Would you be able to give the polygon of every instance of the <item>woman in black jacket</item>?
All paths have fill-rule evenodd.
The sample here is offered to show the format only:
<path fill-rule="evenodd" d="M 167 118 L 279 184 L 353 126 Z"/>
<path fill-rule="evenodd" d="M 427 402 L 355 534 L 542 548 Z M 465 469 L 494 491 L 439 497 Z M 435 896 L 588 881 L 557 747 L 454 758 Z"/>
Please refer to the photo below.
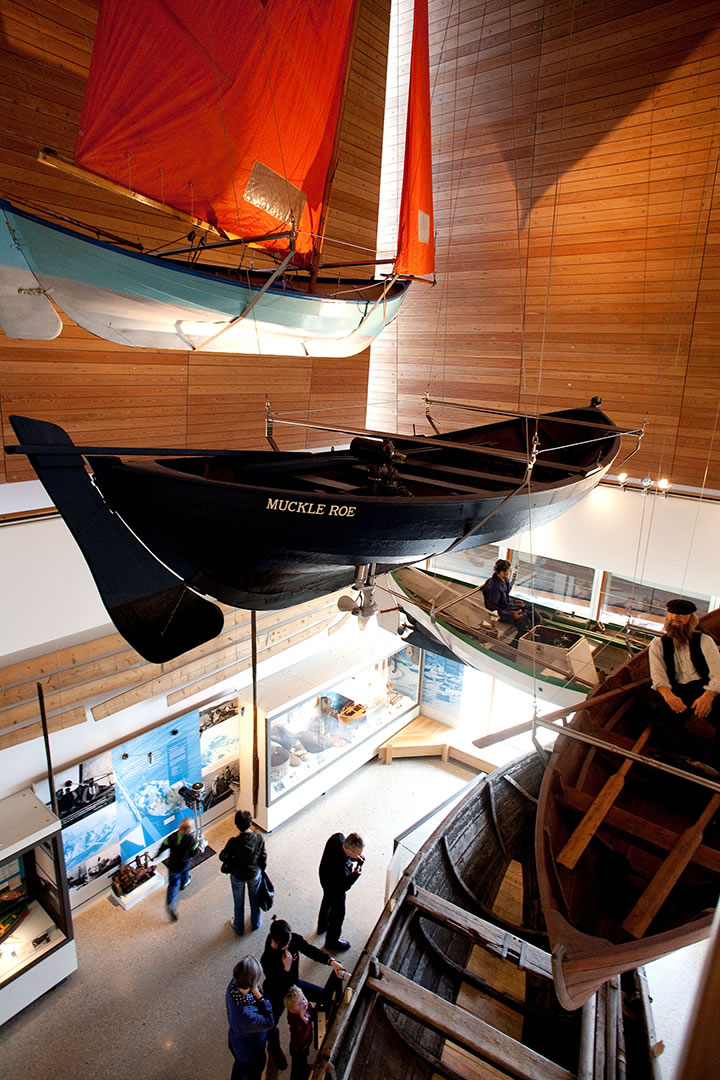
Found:
<path fill-rule="evenodd" d="M 299 979 L 299 957 L 301 953 L 309 958 L 332 968 L 334 975 L 341 979 L 345 972 L 342 964 L 305 940 L 301 935 L 293 933 L 287 920 L 273 918 L 261 960 L 261 964 L 265 977 L 263 993 L 272 1004 L 276 1027 L 269 1033 L 268 1044 L 279 1069 L 287 1068 L 287 1059 L 279 1044 L 278 1022 L 284 1010 L 284 998 L 292 985 L 299 987 L 310 1001 L 317 1002 L 324 994 L 326 988 Z"/>
<path fill-rule="evenodd" d="M 250 909 L 251 930 L 257 930 L 261 925 L 261 913 L 257 899 L 263 871 L 268 863 L 264 840 L 260 834 L 251 831 L 252 817 L 248 811 L 238 811 L 235 815 L 235 824 L 238 830 L 238 835 L 230 839 L 219 855 L 223 872 L 230 874 L 234 906 L 234 917 L 231 922 L 236 934 L 240 935 L 244 934 L 245 924 L 245 887 L 247 886 Z"/>

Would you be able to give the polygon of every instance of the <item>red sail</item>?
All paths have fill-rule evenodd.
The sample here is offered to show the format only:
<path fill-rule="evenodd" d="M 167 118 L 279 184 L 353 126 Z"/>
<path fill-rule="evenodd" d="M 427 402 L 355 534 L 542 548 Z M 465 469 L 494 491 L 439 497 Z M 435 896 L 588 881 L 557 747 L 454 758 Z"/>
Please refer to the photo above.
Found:
<path fill-rule="evenodd" d="M 415 0 L 403 182 L 395 272 L 402 275 L 427 275 L 434 273 L 434 231 L 432 185 L 429 60 L 428 0 Z"/>
<path fill-rule="evenodd" d="M 330 19 L 328 0 L 102 0 L 75 156 L 78 165 L 147 196 L 204 219 L 230 233 L 250 237 L 281 228 L 294 218 L 300 230 L 297 247 L 303 262 L 308 261 L 319 222 L 340 107 L 352 27 L 354 0 L 332 0 Z M 274 242 L 276 250 L 287 250 L 287 242 Z"/>

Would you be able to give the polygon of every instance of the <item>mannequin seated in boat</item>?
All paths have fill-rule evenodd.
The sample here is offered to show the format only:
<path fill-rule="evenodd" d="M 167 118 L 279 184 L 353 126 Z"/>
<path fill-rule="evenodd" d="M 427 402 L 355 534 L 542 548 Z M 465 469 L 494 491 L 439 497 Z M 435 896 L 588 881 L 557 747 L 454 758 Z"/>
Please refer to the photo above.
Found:
<path fill-rule="evenodd" d="M 532 606 L 526 605 L 524 601 L 510 596 L 515 574 L 511 576 L 511 562 L 505 559 L 498 559 L 495 564 L 493 574 L 482 587 L 486 608 L 491 612 L 496 612 L 501 622 L 513 624 L 517 629 L 517 635 L 512 644 L 517 645 L 518 639 L 543 620 Z"/>
<path fill-rule="evenodd" d="M 669 600 L 663 634 L 652 641 L 648 652 L 652 689 L 648 700 L 652 708 L 653 732 L 651 741 L 654 747 L 692 757 L 710 758 L 709 763 L 716 767 L 720 766 L 720 652 L 713 638 L 699 630 L 695 604 L 688 599 L 677 598 Z M 710 752 L 707 740 L 699 733 L 704 727 L 713 740 Z"/>

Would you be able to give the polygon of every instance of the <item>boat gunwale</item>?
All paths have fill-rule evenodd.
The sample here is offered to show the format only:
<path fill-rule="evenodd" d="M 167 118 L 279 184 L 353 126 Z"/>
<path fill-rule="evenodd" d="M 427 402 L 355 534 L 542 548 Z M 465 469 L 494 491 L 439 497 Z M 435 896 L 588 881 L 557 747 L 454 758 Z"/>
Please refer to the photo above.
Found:
<path fill-rule="evenodd" d="M 552 944 L 556 986 L 562 1004 L 569 1009 L 578 1008 L 602 982 L 611 976 L 641 965 L 669 952 L 708 937 L 715 911 L 699 911 L 690 921 L 619 942 L 578 929 L 571 921 L 555 866 L 560 844 L 553 833 L 553 825 L 558 817 L 554 794 L 554 783 L 563 779 L 568 767 L 563 760 L 567 753 L 578 754 L 576 740 L 562 738 L 562 729 L 559 729 L 556 744 L 548 763 L 541 787 L 537 814 L 536 853 L 541 902 Z M 649 675 L 648 646 L 611 674 L 600 689 L 596 688 L 586 697 L 589 701 L 596 694 L 619 690 L 641 677 Z M 608 720 L 624 697 L 620 694 L 613 703 L 605 702 L 596 715 L 580 705 L 575 709 L 570 728 L 576 727 L 580 730 L 592 723 L 595 735 L 605 727 L 599 721 Z M 700 618 L 700 628 L 718 641 L 720 637 L 720 609 L 713 609 Z M 589 969 L 588 960 L 595 961 L 591 968 L 595 971 L 594 988 L 586 993 L 587 980 L 569 978 L 575 965 Z M 585 989 L 573 991 L 574 982 L 581 983 Z"/>
<path fill-rule="evenodd" d="M 521 482 L 516 490 L 508 487 L 497 490 L 481 489 L 471 492 L 416 496 L 411 494 L 401 495 L 370 494 L 359 492 L 327 492 L 293 488 L 277 488 L 263 483 L 251 484 L 228 480 L 219 480 L 168 467 L 162 459 L 143 463 L 125 462 L 116 463 L 98 472 L 98 482 L 101 486 L 104 474 L 123 467 L 138 474 L 202 485 L 208 491 L 213 487 L 225 491 L 237 491 L 245 494 L 315 503 L 330 502 L 386 506 L 401 507 L 441 507 L 450 504 L 455 505 L 500 502 L 509 497 L 527 498 L 528 485 Z M 529 487 L 530 493 L 543 495 L 562 490 L 572 493 L 575 488 L 580 489 L 589 481 L 595 487 L 595 476 L 566 476 Z M 190 458 L 189 461 L 204 461 L 204 458 Z"/>
<path fill-rule="evenodd" d="M 376 302 L 382 295 L 387 279 L 341 278 L 341 285 L 376 289 L 379 296 L 343 297 L 320 293 L 311 293 L 277 285 L 263 289 L 262 277 L 272 275 L 274 269 L 247 271 L 217 264 L 215 270 L 201 268 L 195 264 L 191 265 L 159 255 L 125 249 L 119 241 L 115 243 L 92 236 L 87 236 L 80 232 L 26 211 L 0 196 L 0 211 L 4 215 L 17 215 L 31 222 L 51 229 L 75 241 L 87 243 L 111 254 L 131 258 L 155 268 L 162 268 L 210 283 L 217 282 L 247 292 L 326 303 L 338 303 L 361 306 Z M 391 284 L 385 299 L 393 301 L 401 299 L 412 283 L 408 278 L 399 278 Z M 316 280 L 316 284 L 337 287 L 338 278 L 319 275 Z M 186 306 L 201 311 L 207 309 L 187 297 L 181 301 Z M 228 275 L 246 273 L 257 280 L 237 280 Z M 23 244 L 14 239 L 15 243 L 24 255 Z M 77 227 L 91 229 L 90 225 Z"/>

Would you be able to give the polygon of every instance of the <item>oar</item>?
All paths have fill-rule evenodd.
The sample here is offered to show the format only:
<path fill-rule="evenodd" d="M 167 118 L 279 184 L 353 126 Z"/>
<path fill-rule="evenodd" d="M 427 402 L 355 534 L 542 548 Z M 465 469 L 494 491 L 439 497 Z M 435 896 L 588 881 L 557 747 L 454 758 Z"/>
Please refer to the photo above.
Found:
<path fill-rule="evenodd" d="M 623 928 L 636 939 L 642 937 L 682 873 L 693 857 L 702 840 L 705 828 L 720 805 L 720 795 L 716 794 L 710 800 L 697 822 L 686 829 L 681 835 L 673 848 L 622 924 Z"/>
<path fill-rule="evenodd" d="M 616 773 L 609 777 L 578 825 L 562 849 L 556 861 L 569 869 L 573 869 L 618 796 L 624 785 L 627 772 L 633 763 L 632 759 L 626 759 Z M 639 753 L 649 738 L 652 725 L 648 725 L 632 747 L 632 752 Z"/>
<path fill-rule="evenodd" d="M 591 696 L 576 704 L 549 713 L 542 716 L 542 720 L 546 723 L 561 719 L 573 713 L 578 713 L 605 703 L 614 698 L 650 684 L 650 679 L 648 676 L 620 686 L 613 690 Z M 558 729 L 561 734 L 563 729 Z"/>

